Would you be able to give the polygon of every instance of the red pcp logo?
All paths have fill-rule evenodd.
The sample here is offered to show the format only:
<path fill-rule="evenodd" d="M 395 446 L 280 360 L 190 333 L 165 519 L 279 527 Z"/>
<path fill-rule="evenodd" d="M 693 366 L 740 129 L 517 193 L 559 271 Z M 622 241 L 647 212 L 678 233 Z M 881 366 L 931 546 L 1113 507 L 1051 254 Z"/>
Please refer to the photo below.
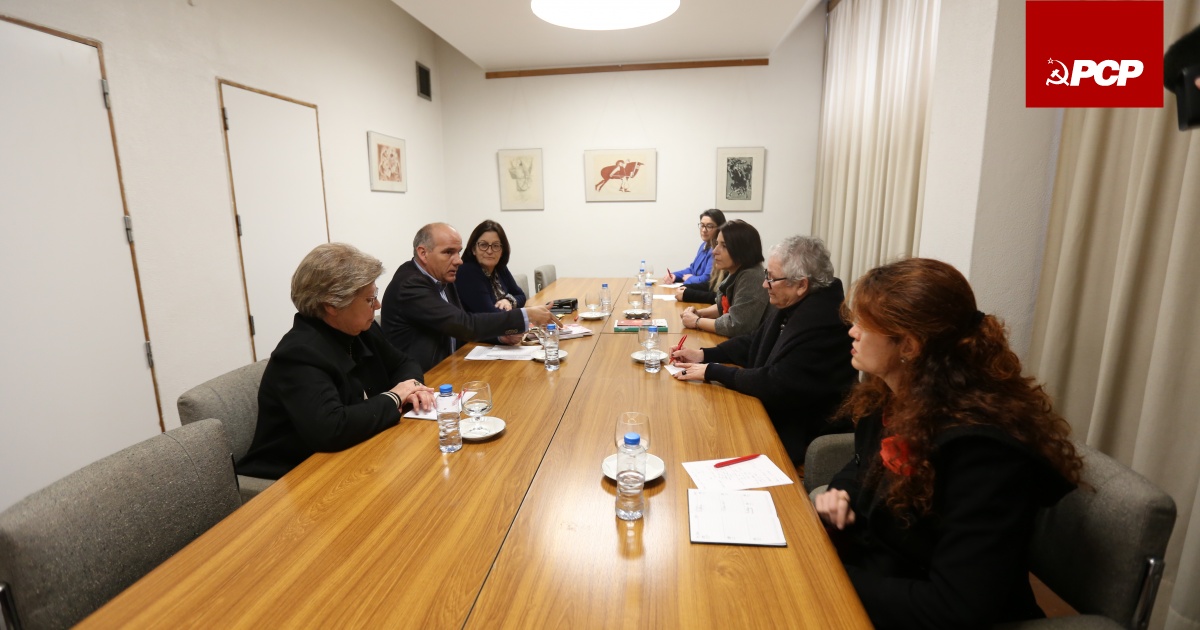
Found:
<path fill-rule="evenodd" d="M 1129 79 L 1140 77 L 1143 71 L 1144 65 L 1140 60 L 1123 60 L 1119 61 L 1107 60 L 1098 63 L 1091 60 L 1075 60 L 1072 71 L 1068 71 L 1066 65 L 1057 60 L 1049 59 L 1047 63 L 1056 64 L 1061 68 L 1052 70 L 1050 78 L 1046 79 L 1046 85 L 1065 85 L 1078 86 L 1083 79 L 1091 77 L 1099 86 L 1108 86 L 1112 85 L 1125 86 Z"/>
<path fill-rule="evenodd" d="M 1162 107 L 1163 91 L 1158 77 L 1162 74 L 1163 6 L 1160 0 L 1026 0 L 1026 106 L 1031 107 Z"/>

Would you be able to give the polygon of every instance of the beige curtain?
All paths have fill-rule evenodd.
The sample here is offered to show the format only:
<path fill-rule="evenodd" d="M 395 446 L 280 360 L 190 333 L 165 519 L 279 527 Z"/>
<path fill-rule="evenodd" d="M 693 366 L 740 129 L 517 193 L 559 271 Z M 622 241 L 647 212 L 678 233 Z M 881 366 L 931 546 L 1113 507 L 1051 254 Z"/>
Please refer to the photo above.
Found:
<path fill-rule="evenodd" d="M 841 0 L 830 12 L 812 233 L 824 239 L 829 247 L 837 275 L 848 282 L 887 260 L 912 253 L 919 238 L 921 197 L 940 0 Z"/>
<path fill-rule="evenodd" d="M 1132 466 L 1173 496 L 1179 515 L 1166 558 L 1167 568 L 1152 622 L 1157 627 L 1200 630 L 1200 427 L 1200 131 L 1178 132 L 1174 99 L 1168 92 L 1163 109 L 1114 109 L 1068 110 L 1065 114 L 1029 368 L 1048 385 L 1062 414 L 1071 422 L 1078 438 Z M 1165 38 L 1168 44 L 1200 22 L 1200 1 L 1168 0 L 1164 6 Z"/>

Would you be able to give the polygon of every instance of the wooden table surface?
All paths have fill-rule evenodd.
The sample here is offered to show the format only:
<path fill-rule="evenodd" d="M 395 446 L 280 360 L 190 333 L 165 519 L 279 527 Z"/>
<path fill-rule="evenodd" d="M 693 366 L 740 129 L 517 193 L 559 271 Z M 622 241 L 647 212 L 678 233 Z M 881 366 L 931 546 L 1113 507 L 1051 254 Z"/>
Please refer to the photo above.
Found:
<path fill-rule="evenodd" d="M 628 355 L 639 348 L 633 333 L 612 333 L 612 319 L 580 322 L 599 334 L 561 342 L 570 355 L 555 374 L 536 362 L 464 361 L 471 343 L 425 375 L 428 384 L 489 380 L 496 400 L 492 414 L 507 422 L 503 435 L 447 455 L 437 451 L 437 423 L 409 419 L 350 450 L 313 456 L 84 621 L 80 627 L 217 627 L 516 628 L 539 627 L 616 628 L 870 627 L 867 618 L 800 484 L 770 488 L 789 545 L 782 548 L 690 544 L 686 492 L 692 484 L 681 462 L 762 452 L 796 480 L 796 474 L 759 401 L 718 386 L 677 382 L 665 372 L 649 375 Z M 614 423 L 619 411 L 641 410 L 651 416 L 651 451 L 666 461 L 666 475 L 646 487 L 647 514 L 630 524 L 614 517 L 615 485 L 600 472 L 600 461 L 614 451 Z M 559 279 L 533 301 L 582 296 L 601 279 Z M 682 305 L 656 300 L 654 314 L 670 322 L 664 344 L 679 342 Z M 689 329 L 688 347 L 711 345 L 722 338 Z M 607 279 L 620 310 L 631 280 Z"/>

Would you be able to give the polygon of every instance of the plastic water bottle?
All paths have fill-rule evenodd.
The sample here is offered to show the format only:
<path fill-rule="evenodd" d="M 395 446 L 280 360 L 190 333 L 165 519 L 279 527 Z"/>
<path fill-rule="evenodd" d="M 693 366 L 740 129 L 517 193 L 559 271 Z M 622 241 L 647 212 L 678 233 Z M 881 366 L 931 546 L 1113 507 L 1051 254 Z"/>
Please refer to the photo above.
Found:
<path fill-rule="evenodd" d="M 642 297 L 642 309 L 648 312 L 652 312 L 653 292 L 650 285 L 644 285 Z"/>
<path fill-rule="evenodd" d="M 462 440 L 459 425 L 460 412 L 457 398 L 453 393 L 453 386 L 449 384 L 442 384 L 439 388 L 439 393 L 435 401 L 439 432 L 439 450 L 444 453 L 456 452 L 462 448 Z"/>
<path fill-rule="evenodd" d="M 546 326 L 546 335 L 544 346 L 545 358 L 544 363 L 546 371 L 556 371 L 560 368 L 559 347 L 559 332 L 555 324 L 551 323 Z"/>
<path fill-rule="evenodd" d="M 639 273 L 638 274 L 638 281 L 640 286 L 646 285 L 646 264 L 644 258 L 640 263 Z"/>
<path fill-rule="evenodd" d="M 649 326 L 645 343 L 645 359 L 644 361 L 645 371 L 649 373 L 658 373 L 661 368 L 661 359 L 658 349 L 658 331 L 657 326 Z"/>
<path fill-rule="evenodd" d="M 624 444 L 618 449 L 616 473 L 617 489 L 615 510 L 617 517 L 623 520 L 637 520 L 643 517 L 645 504 L 643 493 L 646 470 L 646 447 L 642 445 L 640 435 L 634 432 L 624 434 Z"/>
<path fill-rule="evenodd" d="M 612 298 L 610 289 L 607 283 L 603 283 L 600 291 L 601 307 L 601 311 L 606 314 L 611 313 L 612 307 Z"/>

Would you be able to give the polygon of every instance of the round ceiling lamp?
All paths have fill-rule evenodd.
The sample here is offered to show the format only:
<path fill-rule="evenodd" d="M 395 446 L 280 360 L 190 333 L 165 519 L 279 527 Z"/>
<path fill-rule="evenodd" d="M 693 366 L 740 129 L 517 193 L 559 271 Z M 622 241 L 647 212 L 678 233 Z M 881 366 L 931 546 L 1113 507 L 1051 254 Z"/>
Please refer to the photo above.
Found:
<path fill-rule="evenodd" d="M 680 0 L 531 0 L 531 9 L 536 16 L 549 23 L 568 28 L 583 30 L 612 30 L 629 29 L 649 25 L 667 18 L 679 8 Z"/>

